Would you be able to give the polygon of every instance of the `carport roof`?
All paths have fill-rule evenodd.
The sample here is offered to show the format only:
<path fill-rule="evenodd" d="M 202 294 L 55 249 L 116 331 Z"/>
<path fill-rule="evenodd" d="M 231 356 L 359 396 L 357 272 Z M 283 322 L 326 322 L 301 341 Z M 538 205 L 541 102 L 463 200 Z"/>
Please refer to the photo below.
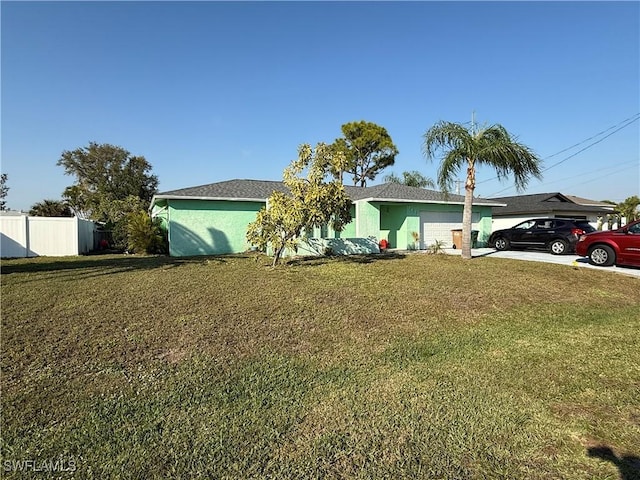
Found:
<path fill-rule="evenodd" d="M 273 191 L 289 192 L 283 182 L 277 181 L 242 179 L 235 179 L 220 182 L 158 193 L 154 197 L 152 204 L 161 199 L 187 199 L 210 200 L 254 201 L 265 202 Z M 465 196 L 452 194 L 447 195 L 442 192 L 392 183 L 386 183 L 369 187 L 345 186 L 346 191 L 352 201 L 408 202 L 413 203 L 442 203 L 463 204 Z M 496 207 L 504 204 L 500 202 L 478 198 L 474 198 L 474 205 L 482 205 Z"/>

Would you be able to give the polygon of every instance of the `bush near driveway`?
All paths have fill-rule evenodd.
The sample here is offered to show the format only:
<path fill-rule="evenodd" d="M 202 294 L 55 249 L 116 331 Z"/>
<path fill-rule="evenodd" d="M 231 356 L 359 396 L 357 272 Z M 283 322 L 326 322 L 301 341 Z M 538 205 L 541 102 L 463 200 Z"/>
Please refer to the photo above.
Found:
<path fill-rule="evenodd" d="M 613 478 L 632 461 L 619 463 L 589 455 L 589 449 L 609 448 L 619 460 L 639 455 L 640 347 L 636 333 L 639 317 L 638 279 L 591 270 L 486 257 L 469 261 L 447 255 L 401 255 L 304 260 L 273 269 L 263 261 L 241 256 L 182 259 L 110 256 L 10 260 L 2 262 L 2 478 L 26 478 L 24 473 L 6 468 L 12 461 L 60 459 L 74 462 L 76 478 L 531 478 Z"/>

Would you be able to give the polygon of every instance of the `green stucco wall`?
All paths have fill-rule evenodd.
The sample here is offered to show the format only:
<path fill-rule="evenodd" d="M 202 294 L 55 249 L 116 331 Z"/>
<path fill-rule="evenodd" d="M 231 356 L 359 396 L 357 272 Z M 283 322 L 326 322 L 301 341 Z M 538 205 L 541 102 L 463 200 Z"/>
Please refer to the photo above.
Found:
<path fill-rule="evenodd" d="M 480 213 L 481 218 L 478 229 L 479 230 L 478 241 L 478 247 L 483 247 L 487 246 L 488 240 L 490 235 L 492 231 L 492 211 L 491 207 L 474 207 L 474 212 L 477 211 Z"/>
<path fill-rule="evenodd" d="M 379 239 L 386 239 L 389 243 L 390 248 L 408 249 L 407 239 L 410 234 L 408 230 L 410 222 L 410 218 L 408 215 L 408 207 L 405 205 L 388 205 L 382 204 L 378 206 L 380 213 L 380 232 Z"/>
<path fill-rule="evenodd" d="M 170 256 L 213 255 L 217 254 L 238 253 L 245 251 L 249 248 L 246 238 L 247 225 L 256 219 L 256 213 L 265 205 L 260 202 L 254 202 L 203 200 L 168 200 L 169 238 Z"/>
<path fill-rule="evenodd" d="M 163 225 L 168 226 L 169 248 L 171 256 L 211 255 L 244 252 L 250 248 L 246 240 L 247 225 L 255 220 L 257 212 L 265 205 L 261 202 L 253 202 L 210 200 L 170 200 L 159 201 L 152 209 L 152 214 L 162 219 Z M 325 244 L 338 252 L 361 248 L 361 246 L 354 247 L 354 239 L 366 239 L 374 236 L 377 242 L 385 238 L 389 243 L 391 248 L 406 249 L 416 248 L 412 232 L 421 233 L 420 216 L 422 212 L 462 212 L 462 205 L 376 202 L 358 201 L 352 208 L 353 221 L 347 225 L 342 232 L 335 232 L 328 228 L 322 230 L 325 239 L 343 239 L 346 243 Z M 478 223 L 473 227 L 479 229 L 478 246 L 485 245 L 491 232 L 491 208 L 475 206 L 473 210 Z M 317 227 L 309 236 L 316 239 L 321 237 L 321 230 Z"/>
<path fill-rule="evenodd" d="M 380 213 L 378 205 L 372 202 L 360 201 L 356 203 L 356 228 L 355 237 L 364 238 L 372 236 L 379 240 L 380 240 Z"/>
<path fill-rule="evenodd" d="M 378 234 L 368 233 L 362 236 L 372 235 L 379 239 L 387 239 L 391 248 L 406 249 L 412 249 L 417 247 L 413 238 L 412 231 L 421 235 L 420 212 L 454 212 L 462 215 L 463 206 L 454 204 L 426 204 L 416 203 L 400 204 L 372 202 L 371 208 L 361 208 L 365 215 L 375 216 L 374 207 L 379 214 L 380 225 Z M 482 246 L 486 243 L 491 232 L 491 207 L 473 206 L 474 218 L 479 217 L 478 224 L 473 226 L 479 230 L 478 241 L 478 246 Z M 366 219 L 365 231 L 376 228 L 373 219 Z"/>
<path fill-rule="evenodd" d="M 356 237 L 356 223 L 355 219 L 356 215 L 356 206 L 352 205 L 350 210 L 352 221 L 346 225 L 342 231 L 335 234 L 335 238 L 352 238 Z"/>

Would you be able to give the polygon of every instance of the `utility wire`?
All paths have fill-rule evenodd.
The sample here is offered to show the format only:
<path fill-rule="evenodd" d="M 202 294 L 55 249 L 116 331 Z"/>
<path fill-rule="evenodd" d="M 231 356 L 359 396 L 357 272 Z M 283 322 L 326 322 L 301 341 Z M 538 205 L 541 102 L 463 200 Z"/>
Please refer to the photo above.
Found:
<path fill-rule="evenodd" d="M 626 168 L 619 169 L 604 175 L 598 177 L 593 179 L 578 183 L 567 187 L 569 189 L 589 183 L 603 179 L 615 174 L 628 170 L 631 167 L 624 167 Z"/>
<path fill-rule="evenodd" d="M 573 154 L 554 164 L 548 167 L 543 169 L 542 172 L 547 171 L 557 166 L 574 157 L 580 153 L 597 144 L 600 143 L 609 137 L 626 127 L 639 120 L 640 116 L 636 116 L 636 117 L 607 135 L 596 141 L 579 150 Z"/>
<path fill-rule="evenodd" d="M 573 187 L 599 180 L 599 179 L 608 177 L 614 173 L 618 173 L 622 171 L 629 170 L 637 167 L 638 163 L 637 161 L 630 161 L 591 171 L 569 177 L 562 178 L 549 182 L 544 183 L 545 186 L 563 182 L 585 176 L 591 176 L 600 172 L 605 172 L 603 171 L 615 169 L 614 172 L 603 173 L 598 175 L 597 177 L 588 179 L 566 188 L 573 188 Z"/>
<path fill-rule="evenodd" d="M 579 151 L 552 165 L 543 169 L 542 173 L 572 158 L 591 147 L 601 142 L 605 139 L 632 124 L 640 119 L 640 112 L 634 115 L 578 143 L 544 158 L 543 160 L 547 160 L 574 148 L 599 136 L 615 128 L 615 130 L 599 140 L 588 145 Z M 477 182 L 476 185 L 484 183 L 498 179 L 498 177 L 494 177 Z M 492 194 L 493 195 L 508 190 L 513 187 L 508 187 Z"/>
<path fill-rule="evenodd" d="M 561 182 L 586 176 L 590 176 L 595 174 L 599 172 L 603 172 L 608 170 L 617 169 L 621 167 L 625 170 L 632 167 L 632 165 L 638 165 L 638 160 L 626 161 L 628 162 L 619 163 L 598 169 L 578 174 L 572 175 L 568 177 L 559 178 L 549 182 L 544 182 L 545 186 L 550 185 Z M 610 175 L 609 174 L 605 174 L 597 178 L 604 178 Z M 511 186 L 508 188 L 516 188 Z M 593 180 L 586 180 L 589 182 Z"/>
<path fill-rule="evenodd" d="M 612 129 L 617 127 L 622 124 L 632 120 L 634 121 L 637 120 L 640 115 L 640 112 L 628 118 L 611 127 L 608 128 L 584 140 L 562 150 L 543 159 L 546 160 L 552 158 L 558 155 L 574 148 L 603 134 Z"/>
<path fill-rule="evenodd" d="M 640 113 L 639 113 L 627 119 L 588 139 L 583 141 L 576 145 L 579 145 L 593 138 L 596 138 L 604 132 L 611 130 L 613 128 L 617 129 L 596 141 L 591 143 L 573 154 L 555 163 L 548 167 L 544 168 L 541 172 L 545 172 L 565 162 L 604 140 L 621 130 L 632 124 L 640 119 Z M 489 195 L 489 198 L 513 188 L 511 185 Z M 476 183 L 484 183 L 484 182 L 497 179 L 497 176 L 488 180 Z M 562 152 L 559 152 L 551 156 L 555 156 Z M 564 150 L 563 151 L 576 147 L 574 146 Z M 617 128 L 616 127 L 619 125 L 623 125 Z M 550 156 L 545 158 L 551 158 Z"/>

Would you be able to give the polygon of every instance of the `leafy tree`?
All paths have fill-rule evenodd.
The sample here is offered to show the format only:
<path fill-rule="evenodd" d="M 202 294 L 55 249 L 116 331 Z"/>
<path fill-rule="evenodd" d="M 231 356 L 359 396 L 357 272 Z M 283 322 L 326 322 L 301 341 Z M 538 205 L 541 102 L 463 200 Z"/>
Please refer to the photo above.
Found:
<path fill-rule="evenodd" d="M 47 199 L 36 203 L 30 208 L 29 215 L 33 216 L 52 217 L 73 217 L 74 215 L 69 206 L 65 201 Z"/>
<path fill-rule="evenodd" d="M 111 233 L 112 240 L 114 245 L 119 248 L 125 248 L 128 244 L 128 223 L 132 215 L 140 211 L 146 211 L 148 204 L 140 198 L 133 195 L 130 195 L 123 199 L 108 201 L 104 201 L 100 206 L 107 216 L 108 220 L 105 226 Z"/>
<path fill-rule="evenodd" d="M 402 174 L 402 179 L 393 173 L 386 175 L 384 178 L 385 181 L 391 183 L 396 183 L 414 187 L 423 188 L 435 188 L 436 185 L 432 179 L 423 175 L 417 171 L 404 171 Z"/>
<path fill-rule="evenodd" d="M 99 221 L 109 222 L 113 220 L 109 215 L 112 202 L 125 199 L 131 196 L 139 198 L 147 208 L 157 188 L 158 180 L 156 176 L 151 174 L 151 166 L 143 156 L 133 156 L 126 150 L 118 146 L 90 142 L 89 147 L 82 147 L 72 151 L 64 151 L 56 164 L 65 168 L 65 174 L 74 176 L 76 180 L 74 184 L 64 190 L 63 196 L 77 215 Z"/>
<path fill-rule="evenodd" d="M 639 209 L 640 203 L 640 198 L 635 195 L 625 199 L 624 201 L 617 204 L 616 209 L 619 213 L 621 217 L 625 217 L 627 223 L 629 223 L 640 218 L 640 213 Z"/>
<path fill-rule="evenodd" d="M 6 203 L 5 199 L 8 193 L 9 188 L 7 185 L 8 176 L 5 172 L 0 175 L 0 211 L 4 211 L 7 210 Z"/>
<path fill-rule="evenodd" d="M 354 185 L 366 186 L 367 180 L 373 180 L 380 171 L 394 163 L 398 151 L 386 129 L 371 122 L 360 121 L 345 124 L 341 126 L 343 137 L 334 141 L 333 148 L 344 152 L 347 162 L 347 167 L 342 171 L 352 173 Z"/>
<path fill-rule="evenodd" d="M 473 195 L 476 184 L 476 167 L 482 165 L 490 166 L 495 169 L 499 179 L 504 179 L 513 173 L 517 189 L 521 190 L 528 182 L 530 175 L 541 179 L 540 160 L 528 147 L 516 141 L 503 126 L 496 124 L 476 131 L 459 124 L 441 121 L 426 131 L 423 146 L 425 156 L 430 161 L 440 150 L 443 154 L 438 173 L 438 183 L 443 191 L 448 192 L 460 169 L 466 167 L 465 195 L 463 217 L 462 258 L 471 259 L 471 236 Z"/>
<path fill-rule="evenodd" d="M 331 224 L 335 231 L 340 231 L 351 219 L 350 210 L 351 202 L 340 179 L 335 177 L 330 181 L 326 181 L 326 177 L 331 177 L 333 172 L 342 171 L 346 165 L 346 158 L 344 154 L 320 142 L 314 150 L 307 144 L 301 145 L 298 150 L 298 159 L 293 161 L 283 172 L 283 182 L 289 190 L 290 194 L 274 191 L 267 201 L 267 206 L 259 211 L 254 222 L 248 225 L 247 238 L 249 243 L 264 251 L 270 246 L 274 249 L 273 266 L 277 265 L 286 247 L 297 252 L 297 246 L 303 231 L 309 227 L 320 227 L 326 224 Z M 306 177 L 302 177 L 303 172 L 306 172 Z"/>

